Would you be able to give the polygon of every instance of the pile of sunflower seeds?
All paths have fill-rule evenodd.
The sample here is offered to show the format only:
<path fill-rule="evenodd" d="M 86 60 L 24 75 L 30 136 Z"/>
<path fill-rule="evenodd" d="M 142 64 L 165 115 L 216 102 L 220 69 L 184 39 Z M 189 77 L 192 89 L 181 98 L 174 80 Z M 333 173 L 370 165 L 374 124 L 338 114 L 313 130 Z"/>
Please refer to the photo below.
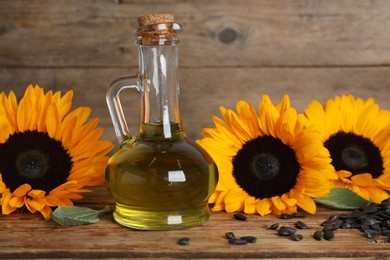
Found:
<path fill-rule="evenodd" d="M 363 208 L 355 210 L 349 214 L 340 214 L 334 222 L 324 222 L 322 226 L 329 226 L 329 227 L 333 225 L 343 229 L 360 229 L 364 234 L 368 238 L 375 238 L 381 236 L 390 237 L 390 199 L 386 199 L 381 202 L 381 204 L 371 204 Z"/>
<path fill-rule="evenodd" d="M 387 238 L 390 243 L 390 199 L 386 199 L 379 204 L 371 204 L 365 207 L 355 210 L 351 213 L 330 216 L 327 220 L 322 223 L 323 229 L 321 230 L 316 230 L 313 235 L 314 239 L 319 241 L 323 239 L 328 240 L 334 240 L 334 232 L 339 229 L 358 229 L 362 231 L 367 238 L 376 238 L 382 236 L 388 237 Z M 296 229 L 291 227 L 282 226 L 278 231 L 278 236 L 289 236 L 293 241 L 298 241 L 304 239 L 297 239 Z M 295 226 L 299 229 L 308 229 L 307 225 L 300 221 L 296 221 Z M 297 216 L 287 214 L 281 214 L 280 219 L 291 219 Z M 277 230 L 280 224 L 276 223 L 267 228 Z M 304 217 L 304 215 L 300 215 L 300 217 Z"/>

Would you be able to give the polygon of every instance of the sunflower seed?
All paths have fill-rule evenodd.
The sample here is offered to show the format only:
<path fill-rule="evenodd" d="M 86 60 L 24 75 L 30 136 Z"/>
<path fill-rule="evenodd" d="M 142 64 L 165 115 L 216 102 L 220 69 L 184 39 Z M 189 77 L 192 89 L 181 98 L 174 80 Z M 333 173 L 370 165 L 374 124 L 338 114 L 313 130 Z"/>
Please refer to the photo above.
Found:
<path fill-rule="evenodd" d="M 233 215 L 236 220 L 245 221 L 247 220 L 247 217 L 242 214 L 238 213 L 237 213 Z"/>
<path fill-rule="evenodd" d="M 269 229 L 271 229 L 275 230 L 279 227 L 279 223 L 275 223 L 271 225 L 270 224 Z"/>
<path fill-rule="evenodd" d="M 364 232 L 367 238 L 373 238 L 377 237 L 381 235 L 381 233 L 375 230 L 368 230 L 364 231 Z"/>
<path fill-rule="evenodd" d="M 301 221 L 297 221 L 295 224 L 296 227 L 300 229 L 308 229 L 308 226 L 304 223 Z"/>
<path fill-rule="evenodd" d="M 226 232 L 225 234 L 226 238 L 230 239 L 234 239 L 235 237 L 234 233 L 232 232 Z"/>
<path fill-rule="evenodd" d="M 390 219 L 390 217 L 388 213 L 384 212 L 378 212 L 376 216 L 380 217 L 380 219 L 381 217 L 383 221 L 388 220 Z"/>
<path fill-rule="evenodd" d="M 346 219 L 345 218 L 344 223 L 347 223 L 353 225 L 358 223 L 359 222 L 360 222 L 358 218 L 348 218 L 350 219 Z"/>
<path fill-rule="evenodd" d="M 366 223 L 363 223 L 361 226 L 362 231 L 365 231 L 363 232 L 370 230 L 370 226 Z"/>
<path fill-rule="evenodd" d="M 296 229 L 294 228 L 282 226 L 278 231 L 278 235 L 281 236 L 290 236 L 296 232 Z"/>
<path fill-rule="evenodd" d="M 333 226 L 327 226 L 329 227 L 325 227 L 324 230 L 325 231 L 335 231 L 339 228 L 337 228 Z"/>
<path fill-rule="evenodd" d="M 381 227 L 377 224 L 373 224 L 375 225 L 371 225 L 370 228 L 371 230 L 375 230 L 376 231 L 381 232 Z"/>
<path fill-rule="evenodd" d="M 187 237 L 182 237 L 184 238 L 180 238 L 177 242 L 177 244 L 182 245 L 188 245 L 190 241 L 191 240 Z"/>
<path fill-rule="evenodd" d="M 298 212 L 294 213 L 292 215 L 293 218 L 305 218 L 305 214 Z"/>
<path fill-rule="evenodd" d="M 344 224 L 340 227 L 343 229 L 348 229 L 352 228 L 352 225 L 348 223 L 342 223 Z"/>
<path fill-rule="evenodd" d="M 292 234 L 290 238 L 294 241 L 301 241 L 303 238 L 303 236 L 299 234 Z"/>
<path fill-rule="evenodd" d="M 381 206 L 383 206 L 385 208 L 390 208 L 390 198 L 386 199 L 381 202 Z"/>
<path fill-rule="evenodd" d="M 240 237 L 240 240 L 244 240 L 248 243 L 256 243 L 257 239 L 256 237 L 252 236 L 243 236 L 245 237 Z"/>
<path fill-rule="evenodd" d="M 380 213 L 382 212 L 378 212 L 369 216 L 372 218 L 378 220 L 378 222 L 382 221 L 386 218 L 384 218 L 379 215 L 379 213 Z"/>
<path fill-rule="evenodd" d="M 322 240 L 323 236 L 323 233 L 320 231 L 315 231 L 313 235 L 313 238 L 318 241 Z"/>
<path fill-rule="evenodd" d="M 373 225 L 380 222 L 380 221 L 377 220 L 371 217 L 365 217 L 361 219 L 361 223 L 364 224 L 362 223 L 369 225 Z"/>
<path fill-rule="evenodd" d="M 323 235 L 324 239 L 329 241 L 334 239 L 334 235 L 333 231 L 327 230 L 325 230 Z"/>
<path fill-rule="evenodd" d="M 323 222 L 322 221 L 321 226 L 322 226 L 326 228 L 326 227 L 330 226 L 331 222 L 328 220 L 327 220 Z"/>
<path fill-rule="evenodd" d="M 381 230 L 381 235 L 384 236 L 390 236 L 390 230 Z"/>
<path fill-rule="evenodd" d="M 229 238 L 228 242 L 230 243 L 228 244 L 235 245 L 242 245 L 247 244 L 247 241 L 242 239 L 230 238 Z"/>
<path fill-rule="evenodd" d="M 280 217 L 282 219 L 291 219 L 292 217 L 292 215 L 290 214 L 281 214 Z"/>
<path fill-rule="evenodd" d="M 377 212 L 378 210 L 378 208 L 370 207 L 368 208 L 364 208 L 362 211 L 363 213 L 368 214 L 372 214 Z"/>
<path fill-rule="evenodd" d="M 342 226 L 343 222 L 342 220 L 336 220 L 336 223 L 335 221 L 334 225 L 336 228 L 340 228 Z"/>
<path fill-rule="evenodd" d="M 335 215 L 333 215 L 328 218 L 328 219 L 331 223 L 336 221 L 338 217 Z"/>
<path fill-rule="evenodd" d="M 350 215 L 348 214 L 341 214 L 337 217 L 340 219 L 344 220 L 345 219 L 349 219 L 350 217 Z"/>

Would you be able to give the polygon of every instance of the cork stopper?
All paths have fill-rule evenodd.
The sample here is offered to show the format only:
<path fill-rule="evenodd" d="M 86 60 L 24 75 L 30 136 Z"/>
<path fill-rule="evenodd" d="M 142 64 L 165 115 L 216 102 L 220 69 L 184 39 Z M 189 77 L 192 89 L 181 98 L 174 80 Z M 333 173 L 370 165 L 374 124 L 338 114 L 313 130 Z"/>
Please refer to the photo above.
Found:
<path fill-rule="evenodd" d="M 142 16 L 138 18 L 138 20 L 139 26 L 143 27 L 144 26 L 148 26 L 156 24 L 165 23 L 173 23 L 174 21 L 174 15 L 172 14 L 149 14 L 151 15 Z"/>

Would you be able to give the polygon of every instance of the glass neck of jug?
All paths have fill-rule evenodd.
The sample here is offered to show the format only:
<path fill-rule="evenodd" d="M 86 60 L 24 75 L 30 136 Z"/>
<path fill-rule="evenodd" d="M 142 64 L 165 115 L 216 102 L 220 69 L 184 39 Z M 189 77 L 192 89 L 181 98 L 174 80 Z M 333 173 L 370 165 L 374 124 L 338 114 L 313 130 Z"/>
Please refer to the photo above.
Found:
<path fill-rule="evenodd" d="M 175 41 L 164 41 L 159 44 L 139 44 L 139 75 L 140 85 L 142 89 L 141 108 L 141 116 L 140 139 L 172 139 L 184 137 L 179 106 L 179 92 L 178 69 L 178 48 Z"/>

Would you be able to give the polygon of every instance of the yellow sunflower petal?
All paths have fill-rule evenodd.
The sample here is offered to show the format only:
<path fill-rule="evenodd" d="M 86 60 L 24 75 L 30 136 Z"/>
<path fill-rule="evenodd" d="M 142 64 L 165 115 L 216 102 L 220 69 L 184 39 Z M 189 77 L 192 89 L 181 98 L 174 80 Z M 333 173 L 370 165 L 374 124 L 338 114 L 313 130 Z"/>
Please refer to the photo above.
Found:
<path fill-rule="evenodd" d="M 48 134 L 50 137 L 55 139 L 57 130 L 60 123 L 59 112 L 58 114 L 57 106 L 53 104 L 51 105 L 50 105 L 46 114 L 46 130 Z"/>
<path fill-rule="evenodd" d="M 251 138 L 255 138 L 262 133 L 260 128 L 259 123 L 258 117 L 254 108 L 251 104 L 249 104 L 244 101 L 239 101 L 237 104 L 237 109 L 236 107 L 239 116 L 242 120 L 247 126 L 248 132 L 249 133 Z"/>
<path fill-rule="evenodd" d="M 70 90 L 60 99 L 58 103 L 59 111 L 59 115 L 61 119 L 68 113 L 71 107 L 72 103 L 73 94 L 74 94 L 72 90 Z"/>
<path fill-rule="evenodd" d="M 32 213 L 36 213 L 34 212 L 40 211 L 45 207 L 45 203 L 41 200 L 39 200 L 27 199 L 26 204 L 27 209 Z"/>
<path fill-rule="evenodd" d="M 205 138 L 197 142 L 197 143 L 203 147 L 210 155 L 214 154 L 214 153 L 223 155 L 228 156 L 230 157 L 235 155 L 236 153 L 236 151 L 232 150 L 227 150 L 224 144 L 221 143 L 212 138 Z"/>
<path fill-rule="evenodd" d="M 282 200 L 279 196 L 275 196 L 271 198 L 271 200 L 274 206 L 280 211 L 284 210 L 285 208 L 286 210 L 286 206 L 283 202 Z"/>
<path fill-rule="evenodd" d="M 315 214 L 316 212 L 316 205 L 314 201 L 308 196 L 302 195 L 304 196 L 298 196 L 296 197 L 297 203 L 298 206 L 307 212 L 311 214 Z"/>
<path fill-rule="evenodd" d="M 345 185 L 345 187 L 350 189 L 356 193 L 360 196 L 367 200 L 371 200 L 371 196 L 369 192 L 366 188 L 367 187 L 362 187 L 353 183 Z"/>
<path fill-rule="evenodd" d="M 364 174 L 353 175 L 351 178 L 351 182 L 352 180 L 354 184 L 356 184 L 360 186 L 376 186 L 380 184 L 374 180 L 371 175 L 371 174 L 366 173 Z"/>
<path fill-rule="evenodd" d="M 37 130 L 40 132 L 46 132 L 46 121 L 47 117 L 46 115 L 50 106 L 52 105 L 52 92 L 50 91 L 47 93 L 43 95 L 45 96 L 41 97 L 40 98 L 40 109 L 38 121 L 37 126 Z"/>
<path fill-rule="evenodd" d="M 1 173 L 0 175 L 0 194 L 6 191 L 7 188 L 5 184 L 2 180 L 1 177 Z"/>
<path fill-rule="evenodd" d="M 225 136 L 225 138 L 229 140 L 229 142 L 236 143 L 240 143 L 240 141 L 232 132 L 232 131 L 228 125 L 221 119 L 215 116 L 213 116 L 213 121 L 216 127 L 216 128 L 221 134 Z"/>
<path fill-rule="evenodd" d="M 261 100 L 259 106 L 258 111 L 259 109 L 259 119 L 261 128 L 263 131 L 265 135 L 270 135 L 277 138 L 277 134 L 275 132 L 275 126 L 278 120 L 280 115 L 279 111 L 275 108 L 270 99 L 268 95 L 264 95 Z"/>
<path fill-rule="evenodd" d="M 17 107 L 15 94 L 11 91 L 10 95 L 9 93 L 9 98 L 6 97 L 5 93 L 1 93 L 0 96 L 0 115 L 6 117 L 10 124 L 13 128 L 16 128 L 16 113 Z"/>
<path fill-rule="evenodd" d="M 271 199 L 260 199 L 256 205 L 256 211 L 262 216 L 264 216 L 269 214 L 273 211 L 271 210 L 272 202 L 269 200 Z"/>
<path fill-rule="evenodd" d="M 339 170 L 341 171 L 337 171 L 337 174 L 341 177 L 348 178 L 352 176 L 352 173 L 349 171 L 343 170 Z"/>
<path fill-rule="evenodd" d="M 325 124 L 325 131 L 331 135 L 332 135 L 340 131 L 341 120 L 339 107 L 337 105 L 337 101 L 332 100 L 328 100 L 326 103 L 325 108 L 326 113 L 325 114 L 325 118 L 323 119 Z M 334 99 L 339 100 L 338 96 Z"/>
<path fill-rule="evenodd" d="M 384 200 L 389 198 L 390 197 L 388 192 L 380 188 L 376 187 L 365 187 L 365 188 L 370 195 L 371 199 L 372 202 L 375 203 L 379 204 Z"/>
<path fill-rule="evenodd" d="M 72 117 L 72 118 L 62 123 L 61 128 L 62 137 L 61 141 L 66 149 L 69 149 L 71 146 L 72 148 L 72 141 L 74 137 L 74 129 L 76 128 L 77 124 L 77 117 Z"/>
<path fill-rule="evenodd" d="M 20 101 L 17 112 L 17 124 L 18 128 L 17 131 L 22 132 L 27 131 L 29 126 L 30 116 L 30 111 L 31 111 L 28 103 L 31 102 L 27 99 L 24 99 Z"/>
<path fill-rule="evenodd" d="M 254 214 L 256 213 L 256 209 L 257 199 L 256 199 L 253 197 L 250 196 L 246 198 L 244 202 L 244 213 L 249 214 Z"/>
<path fill-rule="evenodd" d="M 245 142 L 252 139 L 251 138 L 250 129 L 246 126 L 244 122 L 242 122 L 242 121 L 237 114 L 230 110 L 228 110 L 227 115 L 228 120 L 227 121 L 232 129 L 234 133 L 239 139 L 241 142 Z"/>
<path fill-rule="evenodd" d="M 12 197 L 12 195 L 8 188 L 7 190 L 2 193 L 1 202 L 1 206 L 2 214 L 7 215 L 13 212 L 17 209 L 16 207 L 12 207 L 9 203 Z"/>
<path fill-rule="evenodd" d="M 39 212 L 41 213 L 45 220 L 49 220 L 51 216 L 51 210 L 49 206 L 44 206 Z"/>
<path fill-rule="evenodd" d="M 4 143 L 9 137 L 10 133 L 11 135 L 12 133 L 11 127 L 7 118 L 3 116 L 0 116 L 0 143 Z"/>
<path fill-rule="evenodd" d="M 285 144 L 291 145 L 294 144 L 295 134 L 295 128 L 297 120 L 297 114 L 295 110 L 296 109 L 289 109 L 289 110 L 282 114 L 277 122 L 276 126 L 275 126 L 277 134 L 277 136 L 281 137 Z"/>
<path fill-rule="evenodd" d="M 32 187 L 28 184 L 24 184 L 20 186 L 14 191 L 13 191 L 12 195 L 18 197 L 22 197 L 24 196 L 30 191 Z"/>
<path fill-rule="evenodd" d="M 225 202 L 225 209 L 227 213 L 231 213 L 239 211 L 242 211 L 244 208 L 244 203 L 245 199 L 249 196 L 246 193 L 241 190 L 230 190 L 226 193 L 224 204 Z"/>
<path fill-rule="evenodd" d="M 289 109 L 290 111 L 290 99 L 288 95 L 284 95 L 277 105 L 276 104 L 276 109 L 282 114 L 288 111 Z"/>
<path fill-rule="evenodd" d="M 214 205 L 212 209 L 214 211 L 220 211 L 224 210 L 225 206 L 224 202 L 225 198 L 225 197 L 227 193 L 226 191 L 221 191 L 223 192 L 218 192 L 217 197 L 214 203 Z"/>
<path fill-rule="evenodd" d="M 366 107 L 364 111 L 362 111 L 356 123 L 356 125 L 355 132 L 360 135 L 369 136 L 373 136 L 375 135 L 377 130 L 381 128 L 377 127 L 372 127 L 378 124 L 377 120 L 378 120 L 377 116 L 379 111 L 379 106 L 375 104 L 372 105 L 368 107 Z"/>
<path fill-rule="evenodd" d="M 282 198 L 283 203 L 288 207 L 286 208 L 292 208 L 296 206 L 297 200 L 294 198 L 288 198 L 290 197 L 286 194 L 283 194 L 281 200 Z"/>
<path fill-rule="evenodd" d="M 24 204 L 24 202 L 25 198 L 23 197 L 12 197 L 9 201 L 9 205 L 14 208 L 19 208 L 23 206 Z"/>

